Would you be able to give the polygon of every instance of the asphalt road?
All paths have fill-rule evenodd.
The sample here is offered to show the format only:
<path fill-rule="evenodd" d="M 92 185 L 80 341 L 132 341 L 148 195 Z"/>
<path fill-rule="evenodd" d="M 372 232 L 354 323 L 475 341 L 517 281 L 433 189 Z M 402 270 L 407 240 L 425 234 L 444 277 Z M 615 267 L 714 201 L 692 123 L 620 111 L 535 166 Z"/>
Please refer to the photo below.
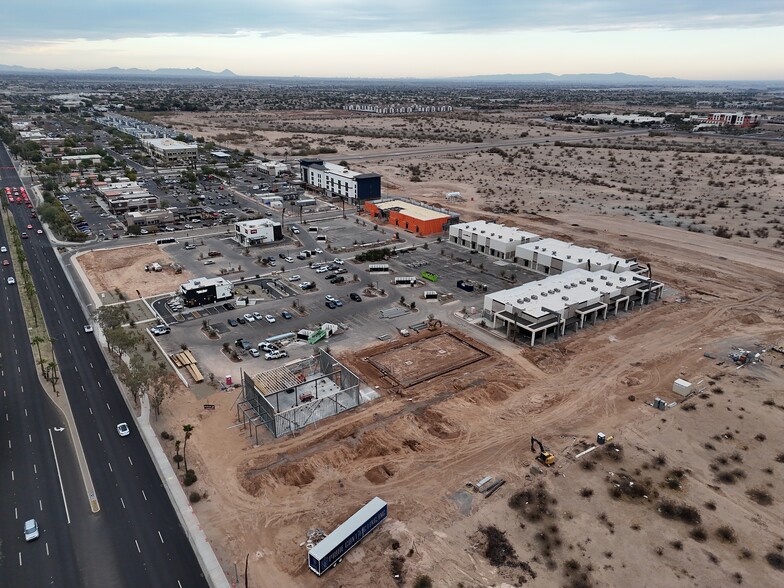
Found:
<path fill-rule="evenodd" d="M 62 581 L 53 585 L 71 586 L 92 585 L 114 586 L 177 587 L 206 586 L 199 564 L 149 455 L 94 336 L 83 331 L 87 320 L 56 256 L 45 235 L 36 235 L 33 229 L 29 239 L 23 241 L 26 255 L 57 356 L 62 385 L 66 388 L 101 508 L 98 514 L 79 513 L 79 517 L 71 516 L 71 526 L 61 520 L 46 521 L 47 533 L 70 533 L 73 544 L 63 556 L 76 571 L 81 570 L 88 581 Z M 15 173 L 9 174 L 11 162 L 3 145 L 0 156 L 4 184 L 21 185 Z M 20 205 L 9 206 L 19 228 L 31 223 L 38 229 L 37 219 L 31 221 L 28 209 Z M 116 425 L 128 421 L 132 435 L 124 438 L 117 436 Z M 87 504 L 83 486 L 80 494 L 76 490 L 68 502 Z M 23 336 L 21 320 L 17 320 L 14 338 Z M 44 585 L 39 581 L 8 584 L 23 586 Z M 10 561 L 5 557 L 0 566 L 7 569 Z M 19 365 L 19 372 L 35 369 Z M 45 423 L 37 422 L 35 426 L 43 427 Z M 3 520 L 9 520 L 3 511 Z"/>

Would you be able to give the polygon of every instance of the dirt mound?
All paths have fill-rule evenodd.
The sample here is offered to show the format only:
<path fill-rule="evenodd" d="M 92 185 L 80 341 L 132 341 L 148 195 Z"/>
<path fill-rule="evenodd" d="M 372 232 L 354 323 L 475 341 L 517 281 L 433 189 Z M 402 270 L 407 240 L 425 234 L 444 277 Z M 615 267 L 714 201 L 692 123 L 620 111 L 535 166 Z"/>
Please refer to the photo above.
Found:
<path fill-rule="evenodd" d="M 453 439 L 459 437 L 463 429 L 451 421 L 442 414 L 432 409 L 428 408 L 416 414 L 416 418 L 426 431 L 431 435 L 440 439 Z"/>
<path fill-rule="evenodd" d="M 281 482 L 286 485 L 299 487 L 306 486 L 315 480 L 315 475 L 311 468 L 303 464 L 284 464 L 273 470 L 272 475 Z"/>
<path fill-rule="evenodd" d="M 394 476 L 395 471 L 390 464 L 382 464 L 372 468 L 365 473 L 365 477 L 373 484 L 383 484 L 388 479 Z"/>
<path fill-rule="evenodd" d="M 738 322 L 744 325 L 752 325 L 762 323 L 765 321 L 758 314 L 754 313 L 748 313 L 737 317 Z"/>

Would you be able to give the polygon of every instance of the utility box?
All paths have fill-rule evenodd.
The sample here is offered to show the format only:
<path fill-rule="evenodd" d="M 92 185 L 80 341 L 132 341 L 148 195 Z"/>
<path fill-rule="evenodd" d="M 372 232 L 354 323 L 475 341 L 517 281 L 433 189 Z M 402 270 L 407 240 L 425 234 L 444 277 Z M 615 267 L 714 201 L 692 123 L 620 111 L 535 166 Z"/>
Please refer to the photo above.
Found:
<path fill-rule="evenodd" d="M 673 384 L 672 391 L 684 397 L 690 394 L 692 390 L 692 384 L 685 380 L 679 378 L 675 380 Z"/>
<path fill-rule="evenodd" d="M 666 405 L 665 401 L 660 398 L 656 397 L 653 405 L 655 409 L 661 410 L 665 410 L 667 406 Z"/>

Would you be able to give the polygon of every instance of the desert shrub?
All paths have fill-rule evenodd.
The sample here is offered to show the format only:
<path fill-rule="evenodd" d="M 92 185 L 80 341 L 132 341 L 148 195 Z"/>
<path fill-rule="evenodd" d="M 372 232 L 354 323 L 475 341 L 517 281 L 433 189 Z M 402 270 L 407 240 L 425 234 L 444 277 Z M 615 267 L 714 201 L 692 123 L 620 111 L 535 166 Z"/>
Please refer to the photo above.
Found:
<path fill-rule="evenodd" d="M 400 545 L 399 541 L 395 540 L 393 540 L 391 544 L 392 549 L 394 550 L 398 550 L 400 546 Z"/>
<path fill-rule="evenodd" d="M 162 431 L 159 436 L 163 439 L 167 440 L 171 438 L 170 434 L 166 431 Z"/>
<path fill-rule="evenodd" d="M 719 561 L 718 557 L 714 554 L 710 552 L 708 552 L 708 558 L 713 564 L 717 564 L 720 562 Z"/>
<path fill-rule="evenodd" d="M 668 500 L 664 500 L 659 503 L 657 510 L 662 517 L 673 520 L 678 520 L 687 524 L 693 525 L 697 525 L 701 523 L 701 516 L 696 508 L 689 505 L 676 503 Z"/>
<path fill-rule="evenodd" d="M 587 471 L 592 471 L 595 467 L 595 462 L 594 462 L 590 460 L 585 460 L 581 462 L 581 468 Z"/>
<path fill-rule="evenodd" d="M 396 556 L 391 559 L 390 564 L 390 570 L 393 577 L 397 585 L 403 585 L 404 581 L 404 565 L 405 559 L 402 557 Z"/>
<path fill-rule="evenodd" d="M 716 534 L 719 539 L 723 542 L 728 543 L 737 543 L 737 537 L 733 528 L 726 525 L 724 525 L 716 529 Z"/>
<path fill-rule="evenodd" d="M 594 493 L 593 489 L 587 487 L 583 487 L 580 491 L 580 496 L 586 498 L 590 498 L 593 494 Z"/>
<path fill-rule="evenodd" d="M 743 470 L 737 468 L 730 471 L 725 471 L 719 472 L 716 477 L 717 481 L 727 484 L 735 484 L 737 480 L 745 478 L 747 476 Z"/>
<path fill-rule="evenodd" d="M 749 560 L 753 559 L 753 552 L 751 552 L 748 548 L 744 548 L 742 549 L 741 549 L 739 557 L 740 559 Z"/>
<path fill-rule="evenodd" d="M 779 553 L 771 552 L 766 554 L 765 558 L 769 565 L 775 569 L 780 571 L 784 571 L 784 557 Z"/>
<path fill-rule="evenodd" d="M 670 543 L 670 544 L 674 549 L 679 551 L 683 549 L 683 542 L 679 540 L 675 540 Z"/>
<path fill-rule="evenodd" d="M 486 544 L 484 554 L 490 563 L 496 567 L 507 566 L 515 567 L 520 563 L 514 548 L 508 540 L 504 532 L 493 526 L 479 528 L 481 533 L 485 535 Z"/>
<path fill-rule="evenodd" d="M 691 530 L 689 534 L 691 538 L 698 542 L 702 542 L 706 541 L 708 536 L 706 531 L 702 526 L 697 526 Z"/>
<path fill-rule="evenodd" d="M 196 503 L 200 501 L 201 499 L 201 494 L 195 491 L 190 493 L 189 498 L 189 499 L 191 503 Z"/>
<path fill-rule="evenodd" d="M 425 575 L 420 575 L 416 580 L 414 584 L 414 588 L 432 588 L 433 584 L 432 580 L 429 576 Z"/>
<path fill-rule="evenodd" d="M 198 480 L 197 476 L 193 470 L 189 468 L 186 472 L 183 478 L 183 482 L 185 486 L 189 486 L 193 484 Z"/>
<path fill-rule="evenodd" d="M 604 456 L 608 458 L 613 461 L 617 462 L 623 460 L 623 447 L 619 444 L 611 444 L 609 445 L 605 445 Z"/>
<path fill-rule="evenodd" d="M 717 507 L 714 501 L 708 501 L 704 503 L 705 508 L 709 510 L 714 511 L 718 508 Z"/>
<path fill-rule="evenodd" d="M 766 439 L 767 438 L 765 434 L 761 433 L 760 433 L 755 436 L 755 440 L 762 442 L 764 442 Z"/>
<path fill-rule="evenodd" d="M 747 496 L 751 499 L 758 504 L 765 506 L 770 506 L 773 502 L 773 498 L 771 494 L 766 490 L 757 488 L 753 488 L 746 491 Z"/>
<path fill-rule="evenodd" d="M 509 500 L 509 506 L 515 510 L 528 521 L 533 522 L 537 522 L 546 517 L 551 518 L 555 516 L 550 507 L 557 502 L 554 498 L 550 496 L 544 485 L 540 483 L 534 489 L 526 489 L 512 496 Z"/>
<path fill-rule="evenodd" d="M 643 499 L 647 496 L 651 496 L 652 492 L 651 480 L 647 478 L 643 480 L 636 480 L 627 474 L 621 473 L 609 479 L 611 483 L 610 492 L 611 497 L 615 499 L 628 498 L 626 499 L 637 500 Z"/>
<path fill-rule="evenodd" d="M 691 403 L 687 404 L 681 404 L 680 408 L 685 411 L 696 411 L 697 408 L 695 404 Z"/>
<path fill-rule="evenodd" d="M 780 463 L 784 463 L 784 453 L 781 453 L 776 456 L 775 461 Z"/>

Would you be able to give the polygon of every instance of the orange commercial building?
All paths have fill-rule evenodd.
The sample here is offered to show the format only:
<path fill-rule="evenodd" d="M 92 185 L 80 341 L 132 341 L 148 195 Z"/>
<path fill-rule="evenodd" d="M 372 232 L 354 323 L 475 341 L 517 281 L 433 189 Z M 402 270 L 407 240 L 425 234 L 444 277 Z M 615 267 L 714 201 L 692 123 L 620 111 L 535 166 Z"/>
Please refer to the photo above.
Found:
<path fill-rule="evenodd" d="M 415 204 L 401 199 L 367 201 L 363 204 L 365 211 L 375 218 L 386 220 L 389 225 L 424 236 L 438 234 L 447 231 L 450 225 L 459 223 L 459 216 L 455 213 L 432 207 Z"/>

